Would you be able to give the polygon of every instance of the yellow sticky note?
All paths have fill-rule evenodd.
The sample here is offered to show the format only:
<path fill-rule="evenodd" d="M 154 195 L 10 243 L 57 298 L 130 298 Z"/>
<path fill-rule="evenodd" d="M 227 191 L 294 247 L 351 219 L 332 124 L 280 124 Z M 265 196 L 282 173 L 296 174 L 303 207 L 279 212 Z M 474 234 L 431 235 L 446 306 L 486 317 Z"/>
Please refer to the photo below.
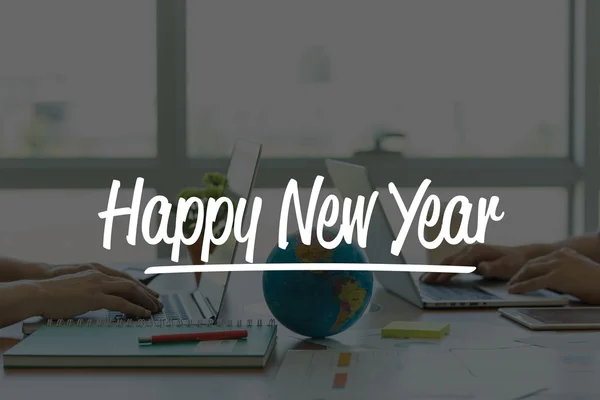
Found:
<path fill-rule="evenodd" d="M 390 323 L 381 330 L 381 334 L 383 338 L 408 338 L 431 339 L 439 339 L 450 333 L 450 325 L 442 323 L 420 322 L 410 322 L 396 321 Z"/>

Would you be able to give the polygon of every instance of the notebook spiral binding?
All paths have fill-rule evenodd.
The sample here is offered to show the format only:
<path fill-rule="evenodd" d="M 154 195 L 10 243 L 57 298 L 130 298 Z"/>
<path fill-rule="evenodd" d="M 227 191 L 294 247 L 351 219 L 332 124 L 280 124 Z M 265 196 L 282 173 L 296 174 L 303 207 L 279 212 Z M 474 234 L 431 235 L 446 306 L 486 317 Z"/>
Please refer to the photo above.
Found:
<path fill-rule="evenodd" d="M 106 320 L 62 319 L 56 320 L 47 320 L 46 326 L 51 327 L 134 327 L 138 328 L 151 327 L 178 327 L 185 326 L 244 327 L 252 327 L 256 322 L 256 326 L 263 326 L 263 320 L 259 319 L 255 321 L 248 319 L 244 324 L 243 320 L 239 319 L 235 322 L 230 319 L 225 321 L 221 319 L 217 320 L 210 319 L 196 320 L 198 321 L 177 319 L 171 320 L 136 320 L 132 319 L 115 321 L 113 320 Z M 275 319 L 270 319 L 266 326 L 276 326 L 277 324 Z"/>

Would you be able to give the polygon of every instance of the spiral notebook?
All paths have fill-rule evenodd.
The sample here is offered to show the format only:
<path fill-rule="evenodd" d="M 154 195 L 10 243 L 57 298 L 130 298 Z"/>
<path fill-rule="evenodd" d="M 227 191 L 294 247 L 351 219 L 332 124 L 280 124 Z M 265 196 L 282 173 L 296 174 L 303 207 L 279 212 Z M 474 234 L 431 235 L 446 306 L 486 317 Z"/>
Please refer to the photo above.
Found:
<path fill-rule="evenodd" d="M 183 368 L 187 367 L 202 368 L 217 368 L 264 367 L 275 347 L 277 327 L 274 319 L 265 324 L 261 320 L 255 321 L 238 322 L 184 321 L 175 320 L 159 321 L 97 321 L 71 320 L 67 321 L 50 321 L 4 354 L 4 368 Z M 158 335 L 233 330 L 244 329 L 248 331 L 247 339 L 234 340 L 191 342 L 144 345 L 138 344 L 138 338 Z"/>

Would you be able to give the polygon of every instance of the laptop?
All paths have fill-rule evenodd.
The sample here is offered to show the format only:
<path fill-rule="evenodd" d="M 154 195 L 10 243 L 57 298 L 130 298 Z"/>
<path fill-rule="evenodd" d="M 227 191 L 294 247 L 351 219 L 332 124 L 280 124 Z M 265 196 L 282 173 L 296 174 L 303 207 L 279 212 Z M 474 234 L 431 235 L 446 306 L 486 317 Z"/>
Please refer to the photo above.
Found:
<path fill-rule="evenodd" d="M 195 291 L 191 293 L 185 292 L 160 293 L 159 299 L 163 304 L 163 310 L 151 316 L 147 320 L 160 321 L 170 320 L 215 322 L 219 317 L 231 273 L 224 270 L 224 272 L 206 272 L 202 273 Z M 229 164 L 227 175 L 229 183 L 228 195 L 232 198 L 244 198 L 249 201 L 257 174 L 259 162 L 262 150 L 262 145 L 242 140 L 237 140 L 234 145 Z M 127 316 L 119 312 L 100 310 L 87 313 L 76 318 L 109 321 L 117 323 L 121 320 L 127 320 Z M 25 321 L 22 328 L 23 334 L 30 334 L 46 322 L 39 318 Z M 234 262 L 238 246 L 238 242 L 231 238 L 235 243 L 231 246 L 224 245 L 222 249 L 228 249 L 229 253 L 223 255 L 222 260 L 226 260 L 230 264 Z M 151 265 L 147 264 L 137 266 L 144 269 Z M 168 265 L 173 264 L 170 260 L 160 265 Z M 244 215 L 244 224 L 250 213 Z M 112 266 L 120 270 L 127 269 L 116 266 Z"/>
<path fill-rule="evenodd" d="M 159 299 L 164 305 L 162 312 L 149 317 L 154 320 L 190 320 L 194 321 L 205 320 L 214 322 L 218 319 L 231 273 L 224 270 L 224 272 L 202 272 L 196 290 L 191 293 L 184 292 L 166 293 L 160 293 Z M 262 149 L 262 145 L 243 140 L 237 140 L 234 145 L 227 173 L 229 187 L 227 195 L 233 199 L 245 198 L 249 201 L 257 174 Z M 230 248 L 230 253 L 224 256 L 223 260 L 230 264 L 234 263 L 239 243 L 230 237 L 234 244 Z M 123 314 L 110 312 L 110 319 L 126 318 Z M 245 213 L 243 221 L 244 225 L 249 213 Z"/>
<path fill-rule="evenodd" d="M 474 274 L 460 275 L 445 285 L 430 285 L 419 280 L 421 273 L 384 271 L 378 271 L 373 274 L 381 285 L 388 291 L 421 308 L 482 308 L 515 306 L 561 306 L 569 304 L 569 298 L 548 290 L 542 290 L 522 295 L 509 294 L 505 282 L 486 280 Z M 402 252 L 396 257 L 391 252 L 391 244 L 397 238 L 386 215 L 379 198 L 378 198 L 370 221 L 366 251 L 370 263 L 382 264 L 407 264 Z M 335 160 L 326 160 L 327 170 L 335 186 L 343 197 L 355 200 L 361 195 L 368 199 L 375 190 L 365 167 Z"/>

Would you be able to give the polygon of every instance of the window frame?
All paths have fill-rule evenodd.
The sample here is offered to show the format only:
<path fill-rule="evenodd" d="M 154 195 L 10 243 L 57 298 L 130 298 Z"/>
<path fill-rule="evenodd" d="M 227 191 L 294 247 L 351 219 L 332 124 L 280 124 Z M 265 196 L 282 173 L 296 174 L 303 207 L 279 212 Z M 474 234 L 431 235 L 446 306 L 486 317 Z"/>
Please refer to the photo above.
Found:
<path fill-rule="evenodd" d="M 406 158 L 389 155 L 367 155 L 345 159 L 368 167 L 376 185 L 385 186 L 392 181 L 400 187 L 416 187 L 427 177 L 438 187 L 561 187 L 568 190 L 569 234 L 596 231 L 600 217 L 598 207 L 600 196 L 600 128 L 598 121 L 600 106 L 600 54 L 593 50 L 600 48 L 600 26 L 594 22 L 600 20 L 600 3 L 593 0 L 569 0 L 569 50 L 568 71 L 569 93 L 567 101 L 568 111 L 568 157 L 558 158 Z M 156 137 L 157 157 L 148 159 L 72 158 L 0 159 L 0 189 L 104 189 L 109 187 L 113 179 L 119 179 L 123 188 L 132 188 L 137 177 L 144 177 L 146 187 L 153 188 L 160 194 L 174 196 L 180 188 L 199 181 L 204 172 L 227 169 L 227 159 L 190 159 L 186 153 L 187 129 L 187 59 L 186 0 L 156 0 L 157 14 L 157 133 Z M 311 187 L 317 174 L 325 176 L 325 185 L 332 185 L 327 176 L 323 158 L 262 159 L 256 184 L 256 188 L 271 188 L 284 187 L 292 177 L 296 179 L 301 187 Z M 170 253 L 168 246 L 159 246 L 158 255 L 163 256 Z"/>

